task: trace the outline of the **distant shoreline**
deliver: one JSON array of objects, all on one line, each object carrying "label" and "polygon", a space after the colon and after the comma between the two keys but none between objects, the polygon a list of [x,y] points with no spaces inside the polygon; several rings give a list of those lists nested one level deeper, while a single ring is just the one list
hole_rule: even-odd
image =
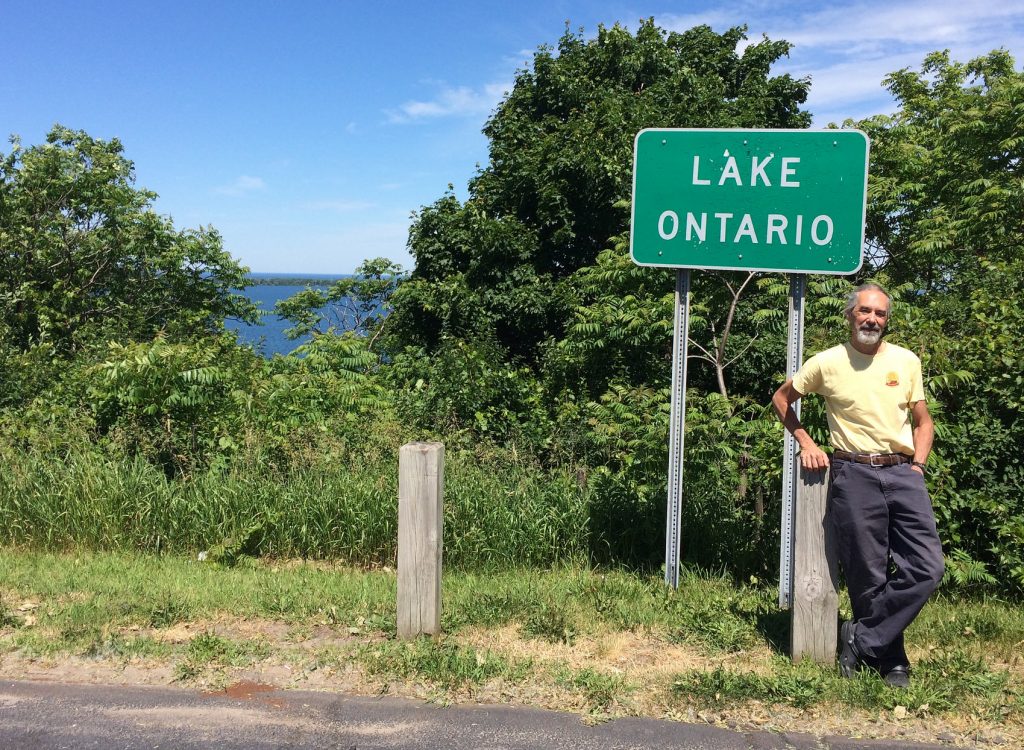
[{"label": "distant shoreline", "polygon": [[352,275],[341,274],[333,275],[303,274],[287,275],[289,274],[253,273],[247,276],[248,286],[300,286],[327,287],[339,280],[346,278]]}]

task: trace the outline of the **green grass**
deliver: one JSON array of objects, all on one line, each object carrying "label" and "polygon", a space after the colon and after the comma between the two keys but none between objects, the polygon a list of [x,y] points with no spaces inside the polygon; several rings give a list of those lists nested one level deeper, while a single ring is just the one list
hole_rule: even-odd
[{"label": "green grass", "polygon": [[[833,666],[790,663],[778,645],[785,641],[787,614],[776,611],[773,588],[734,585],[727,579],[687,571],[677,592],[666,589],[659,577],[570,566],[544,570],[533,568],[487,572],[445,571],[443,637],[405,642],[395,640],[396,575],[392,570],[354,568],[320,563],[257,561],[232,567],[180,557],[122,553],[55,554],[0,548],[0,651],[59,658],[61,654],[117,661],[152,659],[170,663],[178,680],[209,679],[271,656],[310,670],[322,665],[356,665],[376,679],[413,680],[443,694],[476,689],[495,680],[507,685],[543,684],[575,696],[591,711],[602,712],[662,693],[667,705],[729,708],[754,703],[790,705],[798,710],[831,703],[876,713],[904,706],[913,716],[960,715],[994,723],[1023,722],[1020,648],[1024,638],[1024,607],[994,598],[935,598],[908,632],[908,641],[918,655],[911,690],[895,692],[870,672],[844,681]],[[706,665],[650,682],[643,672],[625,676],[609,662],[570,661],[572,653],[598,654],[598,644],[619,634],[645,639],[656,649],[678,644]],[[275,640],[231,636],[230,622],[269,621],[285,623],[287,634]],[[319,627],[337,635],[334,644],[314,652],[299,647]],[[522,639],[515,650],[503,650],[489,633],[508,627]],[[186,642],[165,640],[161,633],[187,624],[196,635]]]},{"label": "green grass", "polygon": [[[230,471],[210,470],[187,479],[169,480],[159,468],[139,459],[84,449],[59,452],[8,452],[0,464],[0,543],[52,550],[81,549],[192,554],[208,550],[210,557],[232,565],[247,554],[337,560],[357,565],[393,565],[396,555],[397,523],[397,444],[386,460],[374,454],[282,473],[257,463],[241,463]],[[588,556],[588,498],[569,474],[451,451],[445,463],[445,554],[448,564],[468,566],[554,563]]]},{"label": "green grass", "polygon": [[469,685],[478,686],[490,680],[499,678],[512,683],[523,682],[530,674],[532,665],[529,660],[509,659],[488,650],[481,650],[457,644],[444,639],[435,640],[420,638],[408,642],[393,641],[371,645],[359,650],[358,658],[371,674],[418,678],[447,689],[453,689]]},{"label": "green grass", "polygon": [[718,706],[736,705],[749,701],[790,704],[799,708],[806,708],[819,703],[834,702],[871,710],[890,710],[899,705],[919,714],[953,712],[981,717],[994,722],[1001,721],[1011,715],[1022,717],[1021,695],[1018,688],[1010,688],[1008,671],[990,668],[982,657],[970,655],[962,650],[938,652],[916,664],[910,690],[893,690],[875,673],[866,670],[850,680],[839,677],[834,668],[806,663],[794,665],[783,659],[776,660],[770,674],[764,675],[718,667],[711,670],[694,670],[678,675],[672,683],[673,694],[680,699]]},{"label": "green grass", "polygon": [[184,654],[184,658],[175,665],[175,678],[179,680],[187,680],[196,678],[205,672],[235,666],[243,666],[269,654],[270,650],[268,644],[257,641],[238,642],[223,637],[211,631],[204,631],[191,639]]},{"label": "green grass", "polygon": [[589,668],[574,671],[564,668],[555,670],[555,678],[557,683],[568,688],[582,696],[591,712],[604,712],[608,710],[612,703],[635,691],[636,686],[628,683],[620,676]]}]

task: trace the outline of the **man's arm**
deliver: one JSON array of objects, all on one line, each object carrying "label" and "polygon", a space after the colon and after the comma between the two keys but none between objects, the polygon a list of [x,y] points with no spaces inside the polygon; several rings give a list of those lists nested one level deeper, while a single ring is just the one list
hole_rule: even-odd
[{"label": "man's arm", "polygon": [[[800,458],[802,467],[806,470],[817,471],[826,469],[829,465],[829,457],[813,440],[804,428],[795,412],[792,408],[792,404],[804,396],[794,387],[792,379],[788,379],[775,393],[772,398],[774,408],[778,416],[787,430],[793,435],[800,447]],[[915,446],[916,444],[916,429],[915,431]]]},{"label": "man's arm", "polygon": [[[914,451],[913,462],[926,463],[932,447],[934,436],[934,423],[927,408],[926,402],[922,399],[914,403],[911,410]],[[923,470],[916,465],[911,468],[923,474]]]}]

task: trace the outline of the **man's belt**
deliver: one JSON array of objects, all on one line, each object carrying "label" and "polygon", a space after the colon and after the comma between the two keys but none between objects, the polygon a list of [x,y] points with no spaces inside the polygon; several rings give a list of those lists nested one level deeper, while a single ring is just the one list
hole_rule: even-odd
[{"label": "man's belt", "polygon": [[834,450],[832,455],[836,459],[871,465],[872,466],[889,466],[911,462],[913,457],[897,453],[857,453],[838,450]]}]

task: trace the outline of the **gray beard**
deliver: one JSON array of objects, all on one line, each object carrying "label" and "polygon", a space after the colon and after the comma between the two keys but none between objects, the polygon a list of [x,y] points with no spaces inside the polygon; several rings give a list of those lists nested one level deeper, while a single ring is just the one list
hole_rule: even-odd
[{"label": "gray beard", "polygon": [[878,329],[870,330],[857,329],[855,332],[855,338],[858,343],[865,345],[876,345],[880,340],[882,335],[882,331]]}]

